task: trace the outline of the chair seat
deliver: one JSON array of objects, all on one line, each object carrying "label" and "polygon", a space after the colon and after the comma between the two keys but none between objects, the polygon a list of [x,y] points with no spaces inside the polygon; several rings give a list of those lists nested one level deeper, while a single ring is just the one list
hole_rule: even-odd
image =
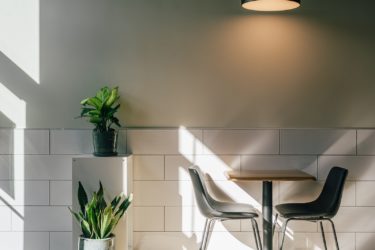
[{"label": "chair seat", "polygon": [[251,205],[239,203],[225,202],[218,201],[214,201],[211,205],[219,214],[220,212],[220,216],[233,219],[242,218],[251,218],[258,217],[258,215],[254,208]]},{"label": "chair seat", "polygon": [[311,202],[309,203],[289,203],[277,205],[275,208],[283,218],[288,218],[312,219],[311,220],[322,218],[330,218],[331,216],[326,212],[319,208],[315,203]]}]

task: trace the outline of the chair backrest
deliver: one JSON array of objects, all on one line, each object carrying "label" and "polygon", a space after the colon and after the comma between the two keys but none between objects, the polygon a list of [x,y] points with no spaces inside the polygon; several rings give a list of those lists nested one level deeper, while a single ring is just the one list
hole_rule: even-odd
[{"label": "chair backrest", "polygon": [[202,214],[206,217],[211,217],[214,212],[214,210],[211,206],[209,201],[210,197],[204,182],[204,177],[199,168],[199,167],[195,166],[191,166],[188,170],[191,178],[195,195],[198,207]]},{"label": "chair backrest", "polygon": [[324,209],[325,213],[330,217],[332,217],[336,215],[339,209],[343,192],[345,182],[348,174],[348,170],[340,167],[333,167],[330,171],[327,178],[321,193],[319,197],[317,198],[316,202],[320,207],[320,209]]}]

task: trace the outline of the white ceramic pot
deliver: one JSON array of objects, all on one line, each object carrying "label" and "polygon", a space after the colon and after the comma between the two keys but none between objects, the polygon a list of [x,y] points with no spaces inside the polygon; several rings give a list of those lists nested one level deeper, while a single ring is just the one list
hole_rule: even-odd
[{"label": "white ceramic pot", "polygon": [[79,238],[78,243],[78,249],[81,250],[115,250],[115,238],[113,235],[113,237],[105,239],[89,239],[81,237]]}]

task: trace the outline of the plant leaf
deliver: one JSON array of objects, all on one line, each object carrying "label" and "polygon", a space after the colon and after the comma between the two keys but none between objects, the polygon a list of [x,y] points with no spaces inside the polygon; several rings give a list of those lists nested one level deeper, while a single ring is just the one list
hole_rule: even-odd
[{"label": "plant leaf", "polygon": [[120,215],[122,216],[120,216],[121,218],[129,206],[131,204],[133,195],[131,193],[122,203],[119,207],[118,210],[115,215],[121,214]]},{"label": "plant leaf", "polygon": [[80,104],[82,105],[86,105],[89,99],[90,98],[85,98],[87,99],[82,100]]},{"label": "plant leaf", "polygon": [[118,195],[120,196],[117,196],[113,199],[111,203],[112,209],[113,210],[115,210],[121,200],[123,195]]},{"label": "plant leaf", "polygon": [[121,127],[121,123],[120,125],[118,118],[114,117],[110,118],[111,122],[115,124],[119,127]]},{"label": "plant leaf", "polygon": [[78,195],[78,199],[81,210],[81,211],[85,216],[85,206],[87,205],[88,201],[87,194],[81,182],[79,182]]},{"label": "plant leaf", "polygon": [[78,223],[80,223],[82,219],[79,214],[75,212],[69,207],[68,208],[71,213],[72,214],[73,214]]},{"label": "plant leaf", "polygon": [[81,226],[82,232],[85,238],[90,238],[92,237],[92,233],[90,229],[90,226],[88,222],[84,220],[84,221],[81,222]]},{"label": "plant leaf", "polygon": [[104,238],[105,236],[106,230],[107,232],[107,227],[109,226],[111,222],[111,218],[113,213],[112,214],[112,209],[111,204],[104,209],[104,210],[101,222],[100,234],[101,238]]}]

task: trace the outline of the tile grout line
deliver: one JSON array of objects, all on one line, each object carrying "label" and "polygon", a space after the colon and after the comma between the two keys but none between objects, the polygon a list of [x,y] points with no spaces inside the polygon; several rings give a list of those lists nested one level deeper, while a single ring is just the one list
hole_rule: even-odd
[{"label": "tile grout line", "polygon": [[166,230],[166,206],[164,206],[164,211],[163,209],[164,214],[164,218],[163,223],[164,233]]},{"label": "tile grout line", "polygon": [[166,155],[163,155],[163,171],[164,177],[163,175],[164,178],[164,182],[166,179],[166,165],[165,167],[166,163]]},{"label": "tile grout line", "polygon": [[49,185],[48,189],[49,193],[49,206],[51,206],[51,180],[48,181]]},{"label": "tile grout line", "polygon": [[319,179],[319,155],[315,156],[317,157],[317,167],[316,165],[317,169],[316,171],[317,175],[316,177],[318,181]]},{"label": "tile grout line", "polygon": [[279,153],[277,154],[281,155],[281,129],[278,130],[279,136],[279,146],[278,144],[279,148]]},{"label": "tile grout line", "polygon": [[49,151],[48,155],[51,155],[51,129],[47,130],[49,131]]},{"label": "tile grout line", "polygon": [[124,148],[125,152],[126,156],[128,153],[128,140],[127,142],[128,138],[128,129],[127,128],[123,129],[125,130],[125,150]]},{"label": "tile grout line", "polygon": [[358,131],[356,128],[356,143],[355,141],[356,145],[356,156],[358,156]]}]

